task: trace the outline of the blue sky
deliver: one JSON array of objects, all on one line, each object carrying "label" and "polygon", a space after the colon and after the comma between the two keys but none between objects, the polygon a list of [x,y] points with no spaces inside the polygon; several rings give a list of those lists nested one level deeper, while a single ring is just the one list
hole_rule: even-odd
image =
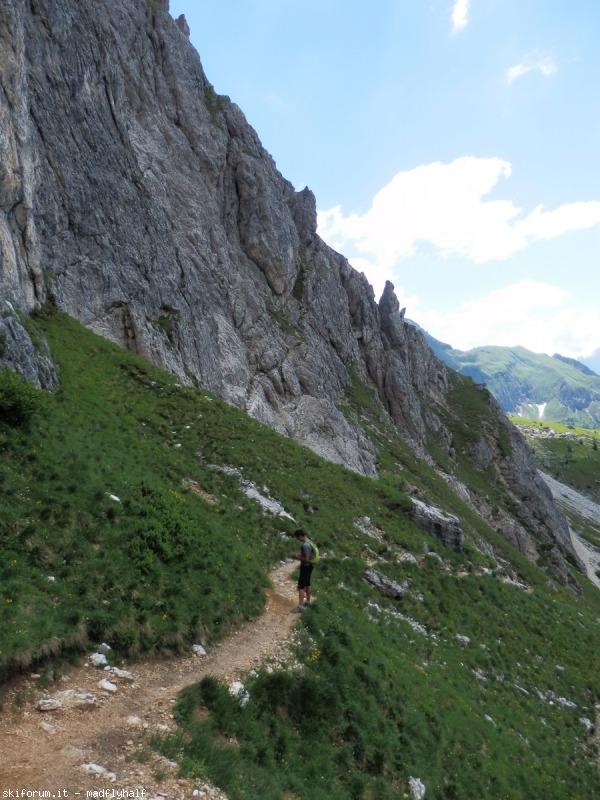
[{"label": "blue sky", "polygon": [[533,351],[576,357],[600,369],[600,49],[597,45],[600,4],[595,0],[372,0],[170,0],[172,17],[184,13],[209,81],[240,106],[284,176],[299,190],[307,184],[317,197],[320,235],[369,278],[378,299],[386,279],[391,280],[406,314],[439,339],[464,350],[481,345],[521,345]]}]

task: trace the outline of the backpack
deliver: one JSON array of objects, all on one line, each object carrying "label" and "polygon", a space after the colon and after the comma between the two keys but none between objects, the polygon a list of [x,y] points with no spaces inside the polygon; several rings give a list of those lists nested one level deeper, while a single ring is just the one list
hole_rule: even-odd
[{"label": "backpack", "polygon": [[312,565],[316,565],[319,561],[320,558],[319,549],[315,543],[312,540],[308,539],[308,542],[310,545],[312,553],[309,563]]}]

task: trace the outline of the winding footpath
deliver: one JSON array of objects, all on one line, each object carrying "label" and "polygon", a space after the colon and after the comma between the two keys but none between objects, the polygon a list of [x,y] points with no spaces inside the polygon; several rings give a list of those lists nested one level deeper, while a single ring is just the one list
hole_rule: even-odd
[{"label": "winding footpath", "polygon": [[[177,779],[177,765],[155,754],[148,745],[150,735],[176,729],[171,711],[181,689],[210,674],[229,683],[242,679],[245,673],[265,662],[280,663],[289,658],[289,644],[297,617],[290,612],[296,601],[295,584],[291,575],[296,563],[285,562],[270,574],[273,589],[267,590],[265,610],[259,618],[247,623],[205,655],[194,655],[138,664],[126,668],[131,674],[125,677],[103,672],[89,664],[76,668],[45,692],[39,688],[35,677],[19,680],[8,690],[0,718],[0,797],[11,797],[4,791],[13,790],[13,797],[83,799],[90,797],[131,797],[179,800],[196,797],[212,800],[227,800],[222,792],[202,780]],[[39,711],[38,704],[42,698],[60,697],[71,688],[81,696],[94,696],[95,702],[75,707],[64,706],[50,711]],[[101,689],[98,683],[107,678],[117,688]]]}]

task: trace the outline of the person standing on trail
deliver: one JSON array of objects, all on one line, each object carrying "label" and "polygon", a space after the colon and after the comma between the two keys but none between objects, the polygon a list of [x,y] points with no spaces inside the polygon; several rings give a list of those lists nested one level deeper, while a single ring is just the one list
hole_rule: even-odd
[{"label": "person standing on trail", "polygon": [[300,545],[300,552],[292,555],[293,559],[300,561],[300,572],[297,586],[299,598],[299,605],[293,609],[294,613],[302,612],[306,606],[310,605],[311,599],[311,578],[316,551],[305,531],[301,529],[297,529],[294,534]]}]

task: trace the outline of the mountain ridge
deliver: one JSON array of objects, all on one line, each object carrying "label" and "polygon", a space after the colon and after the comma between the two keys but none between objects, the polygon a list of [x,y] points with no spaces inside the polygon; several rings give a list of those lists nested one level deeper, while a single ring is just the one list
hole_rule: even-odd
[{"label": "mountain ridge", "polygon": [[577,359],[569,357],[564,356],[558,353],[554,353],[552,357],[565,363],[569,364],[582,372],[587,375],[599,377],[597,372],[587,365],[581,361]]},{"label": "mountain ridge", "polygon": [[575,425],[586,428],[600,427],[600,376],[580,361],[557,354],[551,356],[535,353],[523,347],[481,346],[464,352],[436,339],[415,323],[411,323],[423,332],[426,339],[438,357],[451,368],[479,383],[484,383],[495,396],[504,412],[511,415]]}]

